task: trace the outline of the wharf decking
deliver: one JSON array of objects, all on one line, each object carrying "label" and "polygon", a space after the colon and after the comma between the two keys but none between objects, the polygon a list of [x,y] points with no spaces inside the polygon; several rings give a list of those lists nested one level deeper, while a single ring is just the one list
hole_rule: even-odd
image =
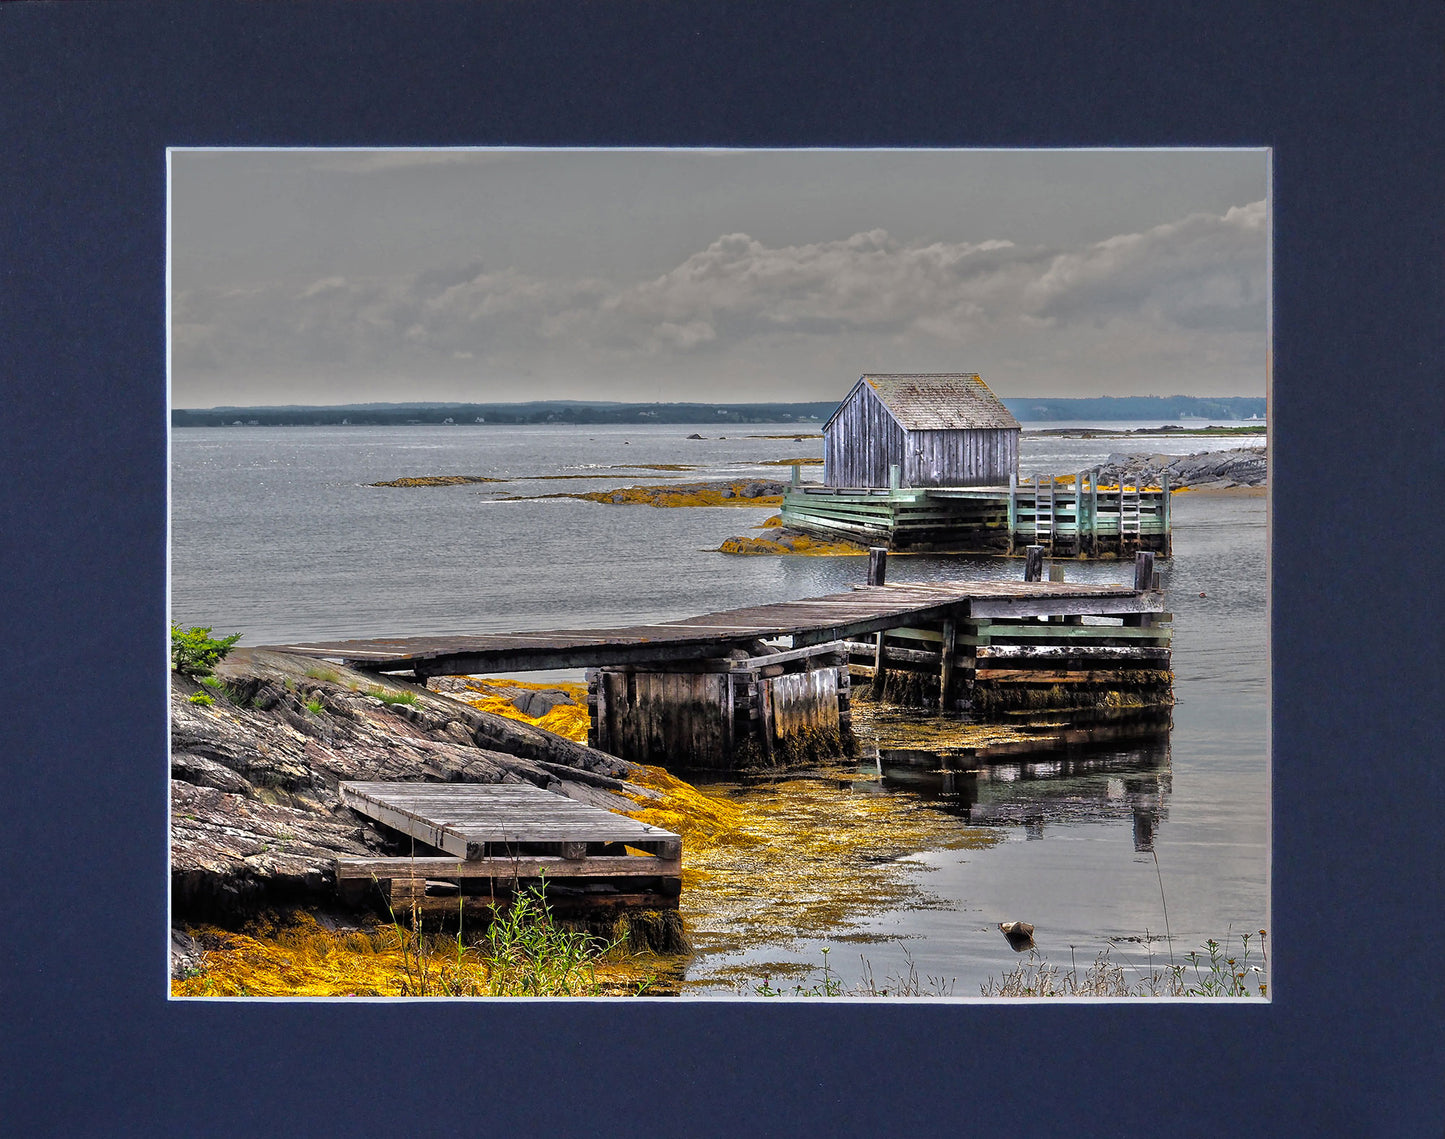
[{"label": "wharf decking", "polygon": [[350,667],[375,672],[411,672],[420,679],[440,675],[464,675],[717,660],[737,647],[752,651],[758,641],[790,640],[793,649],[852,639],[901,627],[927,625],[948,620],[1090,616],[1136,617],[1163,610],[1163,596],[1159,592],[1112,585],[1036,581],[957,581],[857,586],[848,592],[711,613],[694,617],[615,628],[532,631],[468,635],[391,637],[271,645],[264,648],[339,661]]},{"label": "wharf decking", "polygon": [[1012,552],[1030,544],[1042,545],[1050,556],[1131,556],[1140,549],[1169,555],[1171,542],[1169,486],[1102,485],[1092,470],[1063,480],[1039,477],[1002,486],[856,488],[795,484],[786,488],[781,513],[783,525],[823,536],[883,545],[892,549]]},{"label": "wharf decking", "polygon": [[610,887],[614,894],[620,887],[674,898],[680,891],[682,841],[675,833],[526,784],[497,784],[346,781],[339,785],[342,804],[423,845],[425,852],[416,856],[337,859],[337,881],[343,892],[377,881],[391,898],[424,895],[426,881],[453,883],[464,892],[544,879],[551,885],[584,882],[587,888]]}]

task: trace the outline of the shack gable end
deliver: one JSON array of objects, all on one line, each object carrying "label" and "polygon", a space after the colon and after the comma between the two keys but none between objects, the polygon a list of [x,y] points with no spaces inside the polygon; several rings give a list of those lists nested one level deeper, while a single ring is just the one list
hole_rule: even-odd
[{"label": "shack gable end", "polygon": [[1005,485],[1017,470],[1019,424],[975,373],[871,374],[862,376],[824,427],[824,484],[841,487],[887,487],[890,465],[899,465],[903,484],[912,487]]},{"label": "shack gable end", "polygon": [[860,380],[824,427],[824,481],[826,485],[850,487],[886,487],[889,483],[889,468],[891,464],[904,465],[905,432],[871,390]]}]

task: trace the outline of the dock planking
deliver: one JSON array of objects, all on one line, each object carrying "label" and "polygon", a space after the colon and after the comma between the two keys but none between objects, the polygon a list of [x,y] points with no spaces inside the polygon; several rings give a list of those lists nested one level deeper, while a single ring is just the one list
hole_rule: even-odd
[{"label": "dock planking", "polygon": [[343,805],[466,862],[496,857],[508,865],[522,847],[558,847],[564,858],[579,862],[592,844],[633,847],[664,861],[680,859],[681,838],[672,832],[526,784],[404,783],[345,781],[338,787]]},{"label": "dock planking", "polygon": [[[595,916],[600,907],[676,908],[681,889],[681,839],[677,834],[525,784],[410,783],[345,781],[338,786],[342,803],[354,810],[439,852],[397,857],[340,858],[336,862],[336,889],[344,904],[363,904],[376,888],[387,906],[408,903],[414,915],[456,913],[455,904],[495,905],[500,898],[514,898],[523,887],[548,887],[548,904],[561,903]],[[439,901],[432,893],[457,901]]]},{"label": "dock planking", "polygon": [[411,672],[419,677],[715,660],[735,648],[751,648],[757,642],[789,638],[794,649],[950,618],[1031,617],[1071,615],[1134,615],[1162,611],[1163,599],[1159,593],[1122,586],[1059,582],[967,581],[857,586],[849,592],[711,613],[688,618],[612,628],[356,639],[263,646],[274,650],[340,661],[350,667],[377,672]]}]

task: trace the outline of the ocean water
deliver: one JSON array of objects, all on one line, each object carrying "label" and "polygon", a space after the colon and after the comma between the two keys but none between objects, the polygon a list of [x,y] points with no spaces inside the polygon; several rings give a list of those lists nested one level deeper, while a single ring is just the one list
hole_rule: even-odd
[{"label": "ocean water", "polygon": [[[774,511],[755,507],[658,509],[604,506],[570,499],[508,501],[509,497],[668,481],[765,475],[786,480],[790,470],[768,461],[822,455],[819,439],[797,440],[780,424],[731,427],[726,438],[699,426],[180,428],[172,433],[170,606],[173,621],[242,632],[244,645],[384,635],[619,625],[838,591],[863,578],[862,558],[733,558],[713,552],[725,537],[746,533]],[[903,768],[884,771],[887,792],[958,814],[961,824],[997,827],[1002,840],[985,850],[922,850],[907,856],[937,907],[885,913],[864,924],[883,940],[863,947],[877,977],[900,969],[905,948],[920,972],[953,980],[956,996],[977,996],[981,984],[1016,962],[995,924],[1028,920],[1043,953],[1056,964],[1073,956],[1083,965],[1112,940],[1159,934],[1169,924],[1176,954],[1233,932],[1267,927],[1269,785],[1268,762],[1267,527],[1265,498],[1176,494],[1174,558],[1161,564],[1174,618],[1175,723],[1166,744],[1113,749],[1087,761],[1000,765],[985,777],[946,794],[936,779]],[[1158,451],[1173,454],[1257,445],[1261,440],[1024,436],[1020,466],[1023,474],[1072,472],[1102,461],[1111,451]],[[1019,563],[989,558],[893,557],[890,581],[1018,576]],[[701,979],[750,959],[817,963],[827,939],[802,938],[691,966]],[[505,481],[440,488],[379,488],[367,484],[409,476],[469,473]],[[1132,564],[1065,563],[1070,581],[1132,581]],[[1142,963],[1148,952],[1138,941],[1114,940],[1113,956]],[[697,469],[665,472],[646,465],[685,464]],[[1152,945],[1155,962],[1168,953],[1162,941]],[[804,467],[804,477],[820,477],[821,467]]]}]

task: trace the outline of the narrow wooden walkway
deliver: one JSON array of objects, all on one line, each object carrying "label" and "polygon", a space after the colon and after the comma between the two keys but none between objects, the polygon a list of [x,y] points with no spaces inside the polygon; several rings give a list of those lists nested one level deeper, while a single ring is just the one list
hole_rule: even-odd
[{"label": "narrow wooden walkway", "polygon": [[413,672],[416,676],[465,675],[715,659],[760,640],[790,639],[795,649],[943,619],[1132,615],[1162,611],[1163,594],[1124,586],[1056,582],[970,581],[859,586],[845,593],[712,613],[690,618],[618,628],[378,638],[262,646],[269,649],[340,661],[350,667],[379,672]]}]

